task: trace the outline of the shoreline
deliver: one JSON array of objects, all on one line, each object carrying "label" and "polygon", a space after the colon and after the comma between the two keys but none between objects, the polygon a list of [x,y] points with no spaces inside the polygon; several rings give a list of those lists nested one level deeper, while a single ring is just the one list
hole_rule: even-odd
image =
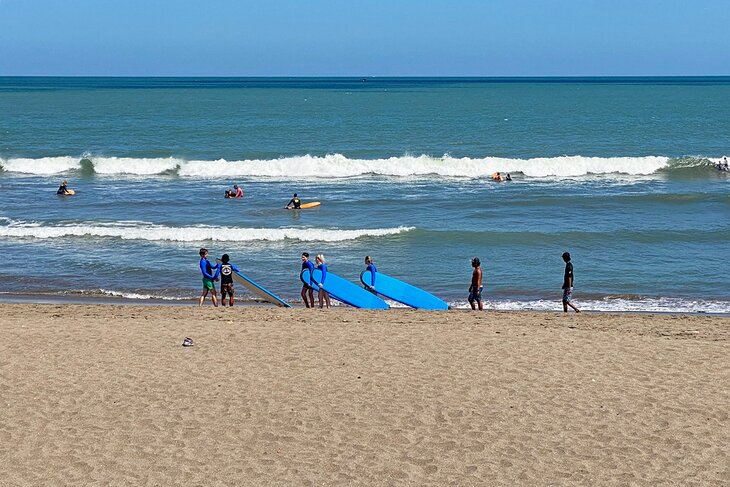
[{"label": "shoreline", "polygon": [[[83,305],[94,306],[98,305],[115,306],[186,307],[197,307],[198,298],[165,299],[153,298],[131,298],[120,296],[86,295],[67,295],[0,293],[0,306],[8,304],[53,305]],[[587,314],[671,315],[693,316],[730,317],[730,313],[698,311],[612,310],[600,310],[582,309],[580,313]],[[562,314],[557,305],[555,310],[522,308],[523,309],[503,309],[487,308],[485,303],[485,313],[549,313]],[[276,309],[276,305],[260,300],[242,300],[236,299],[234,308],[267,308]],[[333,305],[333,310],[358,310],[348,305],[340,303]],[[404,305],[397,303],[388,310],[380,311],[415,310]],[[289,301],[293,309],[306,309],[301,301]],[[473,311],[466,307],[452,307],[446,312]],[[213,308],[208,295],[203,308]],[[568,314],[575,314],[571,309]]]}]

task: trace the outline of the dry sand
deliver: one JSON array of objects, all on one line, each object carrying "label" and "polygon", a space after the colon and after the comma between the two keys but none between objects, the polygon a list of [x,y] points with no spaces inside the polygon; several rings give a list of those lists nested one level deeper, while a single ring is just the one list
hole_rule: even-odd
[{"label": "dry sand", "polygon": [[[240,308],[232,309],[91,305],[6,305],[0,305],[0,485],[645,485],[730,485],[730,318],[667,315],[429,312]],[[193,348],[180,346],[186,335],[195,340]]]}]

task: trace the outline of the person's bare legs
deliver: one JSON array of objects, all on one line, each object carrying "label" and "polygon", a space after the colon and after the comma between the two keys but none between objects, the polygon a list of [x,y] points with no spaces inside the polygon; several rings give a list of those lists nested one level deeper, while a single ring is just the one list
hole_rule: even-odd
[{"label": "person's bare legs", "polygon": [[[302,288],[302,289],[300,294],[305,304],[306,308],[310,308],[310,305],[308,299],[308,288],[305,284]],[[313,300],[312,303],[313,305]]]},{"label": "person's bare legs", "polygon": [[208,289],[204,289],[199,299],[199,307],[203,307],[202,306],[206,297],[208,293]]}]

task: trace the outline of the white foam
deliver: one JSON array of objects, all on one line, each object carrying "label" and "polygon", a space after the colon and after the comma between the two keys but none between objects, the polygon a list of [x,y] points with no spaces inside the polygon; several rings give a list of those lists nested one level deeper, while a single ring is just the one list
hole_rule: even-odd
[{"label": "white foam", "polygon": [[81,168],[80,159],[76,157],[63,156],[65,157],[50,157],[34,159],[24,158],[13,158],[4,160],[0,163],[5,171],[27,174],[47,175],[60,174]]},{"label": "white foam", "polygon": [[201,226],[171,227],[159,225],[120,222],[103,224],[97,223],[64,224],[48,226],[35,222],[24,222],[12,221],[6,226],[0,226],[0,237],[32,238],[45,239],[68,237],[99,237],[118,238],[126,240],[168,241],[173,242],[206,242],[210,241],[227,242],[273,241],[294,240],[309,242],[339,242],[358,239],[364,237],[387,236],[407,232],[415,227],[405,227],[374,229],[356,229],[352,230],[317,228],[282,228],[274,229]]},{"label": "white foam", "polygon": [[[431,157],[426,155],[393,157],[378,159],[352,159],[340,154],[332,154],[324,156],[305,155],[265,160],[196,160],[186,161],[176,158],[136,158],[83,156],[90,160],[96,173],[108,175],[159,175],[175,171],[182,177],[209,178],[232,177],[287,179],[293,178],[345,178],[373,175],[397,177],[432,176],[463,178],[489,178],[494,172],[521,173],[529,177],[572,177],[607,174],[648,175],[667,167],[670,160],[666,157],[655,156],[635,157],[594,157],[568,156],[522,159],[490,157],[478,158]],[[51,157],[36,159],[9,159],[1,163],[6,171],[38,175],[57,174],[81,168],[80,159],[73,157]]]},{"label": "white foam", "polygon": [[[600,300],[576,300],[575,304],[583,311],[620,312],[653,312],[726,314],[730,312],[730,302],[726,301],[703,300],[697,299],[659,297],[655,298],[628,299],[608,297]],[[562,312],[562,303],[558,300],[534,300],[530,301],[484,301],[485,309],[505,311],[525,310]],[[449,303],[452,308],[463,309],[471,308],[469,304],[463,300]]]},{"label": "white foam", "polygon": [[91,159],[95,173],[109,175],[155,175],[176,170],[184,161],[174,158],[128,158],[106,157],[95,157]]},{"label": "white foam", "polygon": [[669,158],[656,156],[638,157],[615,157],[609,158],[570,156],[549,158],[515,159],[489,157],[485,158],[465,158],[418,156],[393,157],[385,159],[351,159],[339,154],[318,157],[309,155],[271,160],[213,161],[189,161],[180,166],[180,176],[217,177],[221,176],[287,178],[294,176],[308,178],[340,178],[375,175],[403,177],[410,176],[430,176],[481,178],[490,177],[494,172],[521,173],[529,177],[572,177],[593,174],[608,174],[619,173],[633,175],[649,175],[667,166]]}]

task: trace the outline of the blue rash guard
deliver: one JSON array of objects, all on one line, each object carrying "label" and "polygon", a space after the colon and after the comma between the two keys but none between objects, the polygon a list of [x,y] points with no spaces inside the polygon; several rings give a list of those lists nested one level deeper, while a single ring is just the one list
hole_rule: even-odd
[{"label": "blue rash guard", "polygon": [[305,261],[307,262],[302,262],[302,270],[308,269],[310,273],[310,276],[309,285],[312,286],[314,285],[313,276],[314,264],[309,260]]},{"label": "blue rash guard", "polygon": [[371,282],[370,286],[373,287],[375,286],[376,275],[377,271],[375,266],[372,263],[367,266],[366,270],[371,272]]},{"label": "blue rash guard", "polygon": [[322,287],[324,286],[327,273],[327,267],[324,263],[317,266],[318,269],[321,270],[322,275],[320,285],[321,283]]},{"label": "blue rash guard", "polygon": [[202,273],[203,277],[214,280],[218,277],[220,270],[220,266],[216,265],[215,268],[215,272],[213,275],[213,268],[214,268],[206,258],[200,258],[200,269]]}]

